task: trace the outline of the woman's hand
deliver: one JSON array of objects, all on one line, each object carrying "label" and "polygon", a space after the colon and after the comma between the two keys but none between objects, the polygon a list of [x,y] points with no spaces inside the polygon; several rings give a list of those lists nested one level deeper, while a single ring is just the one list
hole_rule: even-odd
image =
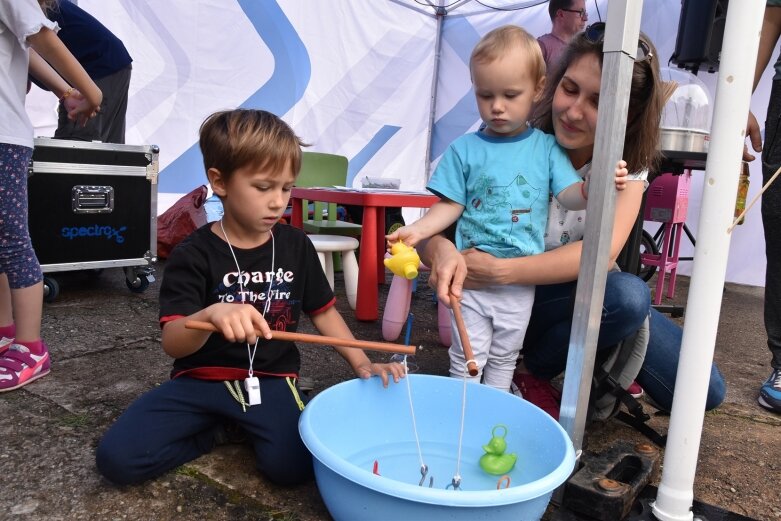
[{"label": "woman's hand", "polygon": [[463,286],[467,275],[467,270],[464,258],[458,251],[453,243],[441,235],[437,235],[428,240],[423,249],[423,261],[430,267],[429,286],[435,289],[439,300],[450,308],[450,298],[451,292],[455,298],[461,298]]},{"label": "woman's hand", "polygon": [[398,381],[405,376],[405,371],[403,365],[394,362],[392,363],[372,363],[367,360],[363,363],[362,363],[354,368],[355,374],[362,379],[366,379],[374,375],[378,375],[382,379],[383,387],[387,388],[389,381],[388,373],[396,384]]},{"label": "woman's hand", "polygon": [[508,263],[504,259],[499,259],[487,253],[474,249],[470,249],[462,252],[466,265],[467,272],[466,287],[471,288],[478,288],[493,285],[499,285],[510,284]]}]

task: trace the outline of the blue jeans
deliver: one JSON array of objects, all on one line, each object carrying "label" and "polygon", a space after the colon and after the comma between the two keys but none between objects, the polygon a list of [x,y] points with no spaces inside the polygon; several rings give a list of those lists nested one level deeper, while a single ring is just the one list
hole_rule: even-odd
[{"label": "blue jeans", "polygon": [[[615,345],[638,329],[650,312],[650,339],[644,363],[636,379],[652,400],[665,410],[671,409],[682,336],[682,328],[650,306],[650,294],[647,284],[632,274],[612,271],[607,277],[601,324],[597,344],[597,357],[608,353]],[[572,319],[576,282],[551,285],[537,286],[532,314],[522,353],[526,368],[535,376],[546,379],[554,378],[565,370]],[[706,405],[707,410],[717,407],[724,400],[725,384],[722,376],[713,363]]]},{"label": "blue jeans", "polygon": [[[540,285],[536,287],[535,299],[522,353],[526,368],[535,376],[550,380],[565,371],[574,305],[574,299],[577,281],[551,285]],[[639,329],[648,313],[650,306],[650,292],[646,283],[634,275],[622,272],[611,272],[607,275],[600,330],[597,343],[597,358],[609,351],[622,340]]]},{"label": "blue jeans", "polygon": [[[109,480],[120,485],[139,483],[153,478],[211,451],[214,445],[215,431],[220,424],[233,421],[245,430],[253,446],[257,469],[273,483],[281,485],[295,485],[309,480],[313,477],[312,459],[299,434],[298,423],[301,412],[294,395],[284,377],[260,377],[261,404],[250,407],[244,413],[239,403],[231,395],[222,381],[199,380],[182,376],[164,383],[143,395],[130,405],[104,435],[95,451],[98,470]],[[307,397],[300,396],[304,403]]]},{"label": "blue jeans", "polygon": [[[636,380],[651,398],[664,410],[669,411],[672,406],[673,393],[675,385],[683,331],[677,324],[656,310],[652,308],[650,318],[650,339],[644,362]],[[705,409],[710,410],[717,407],[723,402],[726,391],[726,385],[723,377],[714,363],[712,363]]]}]

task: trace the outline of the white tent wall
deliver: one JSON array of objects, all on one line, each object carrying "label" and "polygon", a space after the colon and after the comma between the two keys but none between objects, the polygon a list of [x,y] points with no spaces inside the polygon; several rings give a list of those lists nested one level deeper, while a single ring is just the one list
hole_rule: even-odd
[{"label": "white tent wall", "polygon": [[[134,59],[128,114],[127,143],[160,145],[160,212],[182,195],[206,180],[197,145],[198,126],[212,111],[240,106],[266,109],[282,116],[314,150],[343,154],[351,161],[348,184],[358,185],[364,176],[401,178],[403,189],[421,189],[425,186],[432,79],[435,68],[436,19],[433,10],[414,0],[379,1],[337,0],[262,0],[78,0],[79,5],[100,20],[124,41]],[[484,5],[511,6],[518,1],[487,0],[456,3],[444,18],[434,123],[431,133],[431,158],[434,163],[452,139],[477,127],[479,123],[466,64],[475,41],[492,28],[509,23],[521,25],[536,36],[551,29],[546,3],[518,10],[491,10]],[[764,243],[758,204],[747,216],[747,223],[734,231],[726,280],[758,286],[764,283]],[[644,3],[642,29],[656,43],[663,67],[674,50],[681,0],[656,0]],[[28,97],[28,108],[39,136],[52,135],[56,122],[53,97],[35,88]],[[688,226],[696,233],[703,173],[695,171],[690,196]],[[772,74],[765,74],[751,105],[762,126]],[[608,0],[586,0],[590,24],[606,14]],[[753,162],[749,198],[759,191],[762,182],[759,161]],[[699,77],[715,93],[716,74],[700,73]],[[417,210],[406,210],[405,217],[410,221],[420,215]],[[692,253],[684,237],[681,256]],[[683,262],[679,273],[689,273],[689,263]]]}]

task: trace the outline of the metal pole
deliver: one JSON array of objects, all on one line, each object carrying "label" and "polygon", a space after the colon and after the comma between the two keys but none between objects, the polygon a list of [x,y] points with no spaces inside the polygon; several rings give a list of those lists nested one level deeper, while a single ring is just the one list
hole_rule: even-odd
[{"label": "metal pole", "polygon": [[428,183],[431,173],[431,149],[436,110],[438,82],[441,58],[441,48],[443,24],[448,11],[441,5],[436,9],[436,30],[434,54],[434,68],[430,94],[430,105],[429,118],[427,128],[427,136],[424,171],[426,183]]},{"label": "metal pole", "polygon": [[588,216],[584,237],[565,377],[560,415],[560,422],[569,435],[578,454],[581,450],[594,365],[614,219],[615,197],[614,171],[616,163],[622,157],[632,72],[639,34],[642,0],[611,0],[608,5],[598,117],[587,210]]},{"label": "metal pole", "polygon": [[704,417],[710,371],[715,344],[730,241],[728,230],[732,220],[755,66],[765,4],[765,0],[743,0],[729,5],[720,61],[712,127],[695,252],[682,343],[661,482],[651,511],[661,521],[692,521],[693,486]]}]

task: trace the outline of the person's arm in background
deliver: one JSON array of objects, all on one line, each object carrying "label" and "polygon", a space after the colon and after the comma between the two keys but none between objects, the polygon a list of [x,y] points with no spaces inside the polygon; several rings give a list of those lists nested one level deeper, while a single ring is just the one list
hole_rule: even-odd
[{"label": "person's arm in background", "polygon": [[[766,7],[765,10],[761,32],[753,85],[752,93],[755,91],[762,76],[771,58],[777,42],[781,36],[781,7]],[[749,113],[746,130],[746,133],[749,138],[753,150],[758,153],[762,151],[761,135],[758,123],[752,112]],[[743,160],[749,162],[754,160],[755,156],[749,153],[747,147],[744,147]]]},{"label": "person's arm in background", "polygon": [[[421,247],[422,259],[431,269],[430,282],[436,289],[438,297],[445,303],[449,303],[449,290],[459,297],[463,285],[470,287],[480,287],[488,285],[523,284],[551,284],[577,280],[582,250],[582,241],[577,241],[537,255],[507,259],[499,259],[485,253],[470,249],[460,254],[444,236],[436,236]],[[626,189],[616,194],[616,205],[609,261],[605,269],[610,269],[623,248],[634,226],[641,205],[644,186],[644,181],[628,181]]]},{"label": "person's arm in background", "polygon": [[99,108],[103,96],[100,90],[84,69],[52,30],[43,27],[39,32],[28,37],[28,42],[37,55],[33,56],[31,51],[30,71],[35,77],[52,89],[60,99],[69,87],[62,90],[63,84],[53,79],[52,73],[56,72],[62,78],[79,91],[83,99],[77,97],[78,103],[69,108],[69,118],[82,122],[94,115]]}]

